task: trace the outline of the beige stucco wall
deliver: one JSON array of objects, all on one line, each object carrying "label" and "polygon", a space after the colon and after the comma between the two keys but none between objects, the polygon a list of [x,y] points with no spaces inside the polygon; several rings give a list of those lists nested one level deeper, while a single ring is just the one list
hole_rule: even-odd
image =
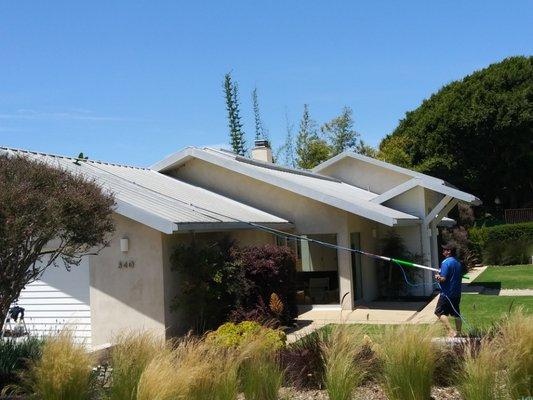
[{"label": "beige stucco wall", "polygon": [[346,157],[320,171],[321,174],[333,177],[375,193],[380,194],[398,185],[411,179],[411,176],[400,173],[349,157]]},{"label": "beige stucco wall", "polygon": [[[144,329],[149,330],[161,336],[165,335],[164,288],[164,280],[162,257],[162,238],[161,233],[146,226],[124,217],[115,214],[116,231],[109,246],[102,250],[98,256],[91,256],[90,265],[90,291],[92,334],[92,345],[96,346],[112,342],[116,334],[124,331]],[[120,252],[120,239],[125,237],[129,238],[129,251],[125,253]],[[134,268],[118,268],[121,261],[134,261]]]},{"label": "beige stucco wall", "polygon": [[[367,231],[371,225],[369,221],[361,217],[354,216],[346,212],[294,193],[252,178],[225,169],[198,159],[194,159],[170,173],[185,181],[201,186],[286,219],[294,223],[296,232],[300,234],[336,234],[338,245],[350,248],[350,232],[362,232],[363,245],[371,233]],[[340,299],[347,293],[353,293],[352,281],[351,255],[348,251],[338,250]],[[347,308],[352,308],[351,295],[347,295],[342,307]],[[365,269],[370,277],[372,273],[370,266],[367,261]],[[367,291],[369,301],[374,292],[371,286]]]}]

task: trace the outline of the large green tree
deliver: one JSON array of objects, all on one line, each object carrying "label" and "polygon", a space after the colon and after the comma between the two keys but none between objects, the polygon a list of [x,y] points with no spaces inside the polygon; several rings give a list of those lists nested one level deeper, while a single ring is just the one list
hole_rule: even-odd
[{"label": "large green tree", "polygon": [[311,118],[308,105],[304,103],[304,109],[299,126],[299,130],[296,139],[296,163],[299,168],[306,169],[310,169],[330,158],[331,150],[328,144],[318,136],[317,123]]},{"label": "large green tree", "polygon": [[459,187],[480,197],[489,209],[531,206],[533,189],[533,57],[511,57],[478,71],[460,80],[446,85],[419,106],[416,110],[408,112],[397,128],[380,143],[379,158],[442,178]]},{"label": "large green tree", "polygon": [[234,152],[242,156],[246,153],[245,139],[245,134],[242,126],[239,107],[238,94],[238,85],[233,81],[230,73],[227,73],[224,78],[224,82],[223,86],[228,116],[228,124],[230,136],[230,143]]}]

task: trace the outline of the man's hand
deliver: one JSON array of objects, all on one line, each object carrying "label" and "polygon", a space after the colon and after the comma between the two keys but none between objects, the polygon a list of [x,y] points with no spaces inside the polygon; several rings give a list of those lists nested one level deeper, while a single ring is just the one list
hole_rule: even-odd
[{"label": "man's hand", "polygon": [[435,273],[435,278],[438,282],[443,283],[446,279],[446,278],[441,276],[441,275],[437,273],[436,275]]}]

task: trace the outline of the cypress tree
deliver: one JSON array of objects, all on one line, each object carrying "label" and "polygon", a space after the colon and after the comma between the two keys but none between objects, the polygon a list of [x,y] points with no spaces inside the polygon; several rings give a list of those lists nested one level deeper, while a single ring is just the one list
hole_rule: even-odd
[{"label": "cypress tree", "polygon": [[237,84],[232,81],[231,73],[227,73],[224,78],[224,92],[228,117],[228,124],[230,136],[230,143],[234,152],[239,155],[244,156],[246,151],[245,146],[245,134],[242,128],[240,117],[238,98],[238,89]]},{"label": "cypress tree", "polygon": [[268,131],[264,126],[260,114],[259,104],[258,102],[257,87],[252,92],[252,99],[254,116],[255,124],[255,139],[257,140],[261,139],[268,140]]}]

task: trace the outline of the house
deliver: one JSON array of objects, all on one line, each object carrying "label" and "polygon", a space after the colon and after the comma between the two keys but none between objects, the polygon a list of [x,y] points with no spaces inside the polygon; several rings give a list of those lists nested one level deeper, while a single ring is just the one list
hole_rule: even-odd
[{"label": "house", "polygon": [[[189,242],[193,236],[205,241],[228,234],[242,245],[267,244],[291,245],[298,257],[298,298],[302,306],[352,309],[359,304],[375,300],[378,296],[378,278],[374,260],[306,241],[294,242],[275,232],[288,232],[335,245],[377,251],[380,239],[392,228],[400,235],[411,252],[421,254],[426,265],[438,264],[437,227],[458,202],[480,204],[479,199],[435,178],[350,152],[343,153],[308,171],[286,168],[272,163],[272,154],[267,142],[258,140],[250,158],[242,157],[225,150],[189,147],[167,157],[148,169],[89,160],[77,162],[73,158],[0,147],[0,152],[43,161],[93,179],[116,196],[116,230],[110,244],[97,255],[87,256],[82,265],[71,272],[58,268],[49,269],[41,279],[25,288],[18,303],[26,308],[27,323],[34,331],[44,333],[70,323],[75,328],[77,337],[90,341],[94,347],[109,342],[122,330],[144,328],[169,337],[183,329],[178,312],[172,312],[169,307],[177,289],[176,277],[170,268],[170,256],[175,244]],[[411,294],[426,297],[432,293],[430,284]],[[428,271],[419,279],[431,284],[432,276]]]}]

